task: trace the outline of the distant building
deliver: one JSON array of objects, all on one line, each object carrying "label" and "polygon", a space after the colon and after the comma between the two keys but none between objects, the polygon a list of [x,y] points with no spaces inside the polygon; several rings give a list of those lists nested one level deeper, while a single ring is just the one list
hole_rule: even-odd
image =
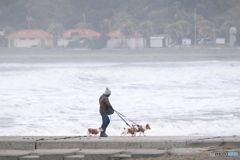
[{"label": "distant building", "polygon": [[5,36],[4,31],[0,31],[0,36],[4,36],[4,34]]},{"label": "distant building", "polygon": [[216,38],[215,43],[215,44],[222,45],[226,44],[225,39],[226,38]]},{"label": "distant building", "polygon": [[52,35],[51,35],[46,32],[42,30],[20,30],[13,33],[6,36],[6,37],[8,40],[8,48],[24,48],[37,47],[42,48],[49,47],[53,47],[53,42]]},{"label": "distant building", "polygon": [[107,42],[107,48],[129,48],[131,49],[142,48],[144,47],[146,42],[145,41],[143,37],[139,34],[136,33],[135,36],[128,38],[125,37],[121,32],[121,30],[116,30],[114,31],[109,33],[106,35],[110,37],[110,38]]},{"label": "distant building", "polygon": [[192,43],[191,44],[191,39],[185,38],[183,39],[182,40],[182,45],[186,46],[190,46]]},{"label": "distant building", "polygon": [[150,47],[153,48],[161,48],[170,47],[171,42],[171,38],[167,35],[154,35],[156,36],[151,36],[150,39]]},{"label": "distant building", "polygon": [[66,31],[62,34],[62,38],[58,40],[58,46],[60,46],[64,47],[68,46],[69,43],[72,42],[76,41],[80,43],[84,42],[87,39],[91,39],[96,38],[102,35],[100,34],[102,33],[99,33],[90,29],[71,29]]}]

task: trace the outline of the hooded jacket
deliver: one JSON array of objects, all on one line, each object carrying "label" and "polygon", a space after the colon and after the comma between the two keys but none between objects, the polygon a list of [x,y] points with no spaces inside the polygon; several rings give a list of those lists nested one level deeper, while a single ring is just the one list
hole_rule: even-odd
[{"label": "hooded jacket", "polygon": [[99,99],[100,108],[99,111],[101,113],[107,113],[108,108],[113,109],[113,107],[112,107],[108,98],[109,95],[103,94]]}]

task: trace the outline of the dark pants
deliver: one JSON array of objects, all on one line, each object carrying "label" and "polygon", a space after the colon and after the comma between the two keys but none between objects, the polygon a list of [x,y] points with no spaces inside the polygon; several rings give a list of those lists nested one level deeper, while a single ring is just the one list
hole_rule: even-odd
[{"label": "dark pants", "polygon": [[101,128],[103,129],[103,133],[105,133],[105,131],[108,126],[110,122],[110,120],[107,113],[101,113],[102,119],[102,124]]}]

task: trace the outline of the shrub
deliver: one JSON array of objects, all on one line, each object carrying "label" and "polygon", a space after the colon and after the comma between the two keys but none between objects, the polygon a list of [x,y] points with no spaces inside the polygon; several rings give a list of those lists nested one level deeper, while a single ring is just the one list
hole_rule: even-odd
[{"label": "shrub", "polygon": [[105,35],[102,35],[96,39],[93,39],[88,41],[89,47],[89,48],[93,49],[97,49],[95,50],[105,48],[107,45],[107,41],[109,38],[109,37]]}]

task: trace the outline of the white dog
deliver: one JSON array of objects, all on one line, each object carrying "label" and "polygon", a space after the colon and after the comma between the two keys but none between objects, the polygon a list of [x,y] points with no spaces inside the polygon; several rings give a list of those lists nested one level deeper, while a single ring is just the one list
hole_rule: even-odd
[{"label": "white dog", "polygon": [[139,135],[140,137],[142,132],[144,136],[146,136],[144,132],[147,130],[150,130],[151,128],[149,124],[145,125],[137,125],[138,129],[137,132],[139,132]]}]

